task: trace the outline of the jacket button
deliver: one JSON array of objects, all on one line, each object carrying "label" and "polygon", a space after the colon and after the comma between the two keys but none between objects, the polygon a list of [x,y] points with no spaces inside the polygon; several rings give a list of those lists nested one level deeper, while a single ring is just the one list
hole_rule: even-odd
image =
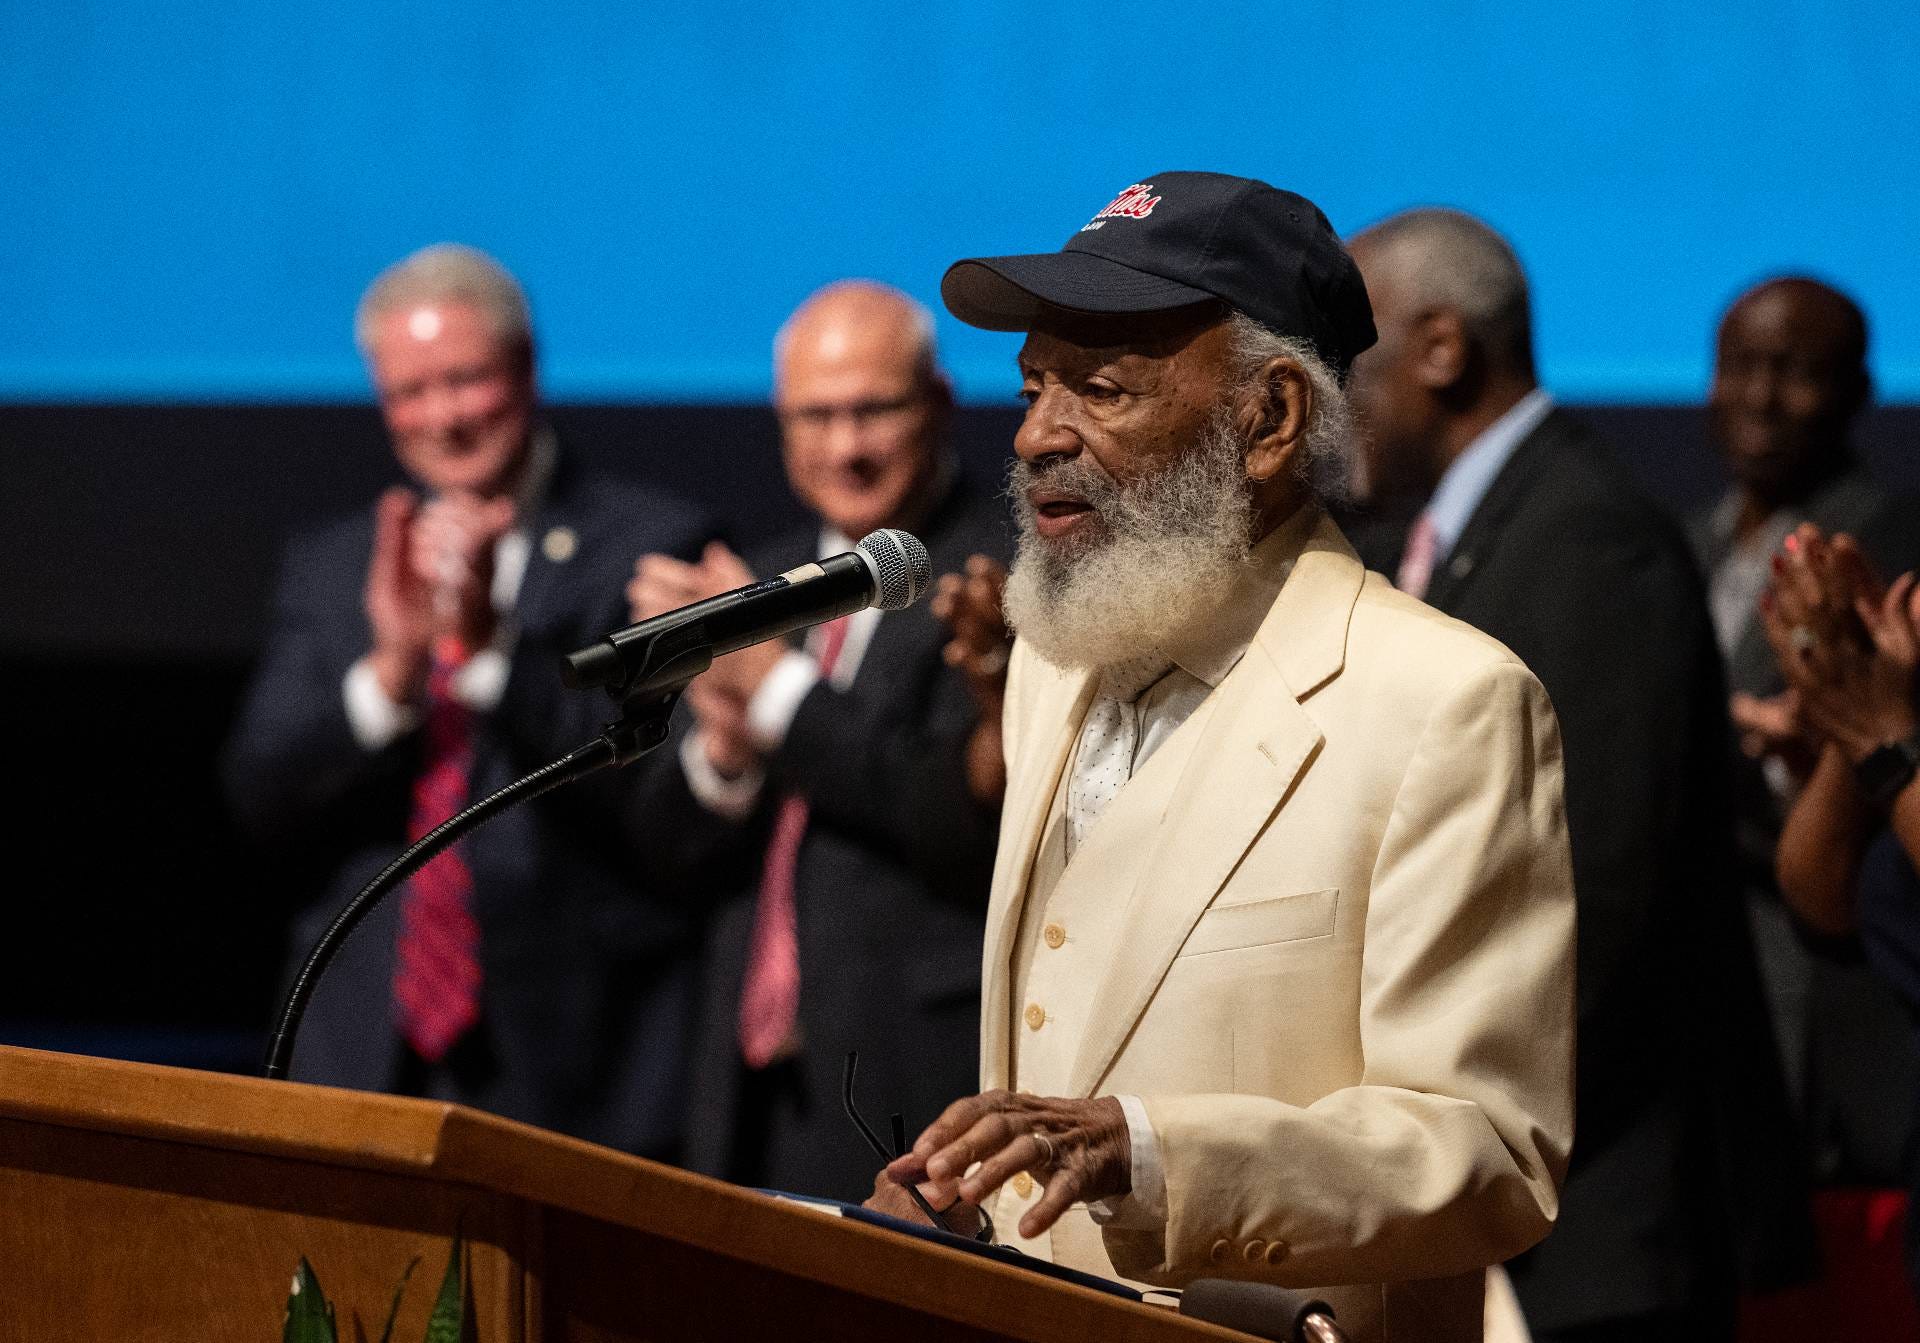
[{"label": "jacket button", "polygon": [[1210,1261],[1216,1264],[1225,1264],[1231,1256],[1232,1244],[1226,1239],[1222,1238],[1215,1241],[1211,1247],[1209,1255]]},{"label": "jacket button", "polygon": [[1027,1005],[1024,1014],[1024,1021],[1031,1030],[1038,1031],[1046,1021],[1046,1011],[1036,1003]]},{"label": "jacket button", "polygon": [[1023,1200],[1029,1198],[1033,1192],[1036,1183],[1027,1171],[1021,1171],[1014,1176],[1011,1182],[1011,1186],[1016,1196]]},{"label": "jacket button", "polygon": [[1064,943],[1066,939],[1066,934],[1063,926],[1057,923],[1048,923],[1043,930],[1043,938],[1047,946],[1052,949],[1059,949]]},{"label": "jacket button", "polygon": [[1265,1240],[1255,1239],[1247,1242],[1243,1248],[1242,1254],[1245,1261],[1250,1264],[1257,1264],[1261,1262],[1266,1246]]},{"label": "jacket button", "polygon": [[1267,1246],[1264,1257],[1267,1265],[1278,1265],[1286,1259],[1290,1251],[1290,1247],[1285,1241],[1275,1240]]}]

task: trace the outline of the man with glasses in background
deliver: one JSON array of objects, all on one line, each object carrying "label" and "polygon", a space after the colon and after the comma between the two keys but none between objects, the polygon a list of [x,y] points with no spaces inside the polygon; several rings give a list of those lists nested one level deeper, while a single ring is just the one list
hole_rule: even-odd
[{"label": "man with glasses in background", "polygon": [[[650,834],[711,852],[716,826],[731,832],[736,862],[709,867],[709,893],[717,902],[709,937],[704,1012],[696,1037],[688,1161],[694,1168],[744,1183],[857,1200],[871,1189],[871,1158],[840,1109],[845,1054],[860,1053],[863,1092],[921,1125],[974,1084],[979,945],[998,820],[998,739],[990,676],[971,682],[947,660],[963,654],[929,604],[897,612],[864,611],[812,629],[801,648],[774,641],[723,657],[686,691],[695,725],[679,746],[684,805],[641,820]],[[736,554],[716,543],[695,564],[656,554],[641,559],[629,592],[636,621],[847,549],[878,528],[906,528],[925,540],[937,575],[969,569],[975,583],[1011,548],[1005,508],[959,473],[946,443],[953,396],[935,357],[931,314],[904,294],[870,282],[844,282],[815,293],[787,321],[775,343],[775,399],[789,484],[818,521],[803,531]]]}]

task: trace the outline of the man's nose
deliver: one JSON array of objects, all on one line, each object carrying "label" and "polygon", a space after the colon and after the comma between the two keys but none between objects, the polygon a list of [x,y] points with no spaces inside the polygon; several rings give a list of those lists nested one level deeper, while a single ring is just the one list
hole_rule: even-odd
[{"label": "man's nose", "polygon": [[1741,403],[1751,412],[1770,415],[1780,408],[1784,381],[1776,370],[1760,364],[1745,371],[1738,384],[1738,393]]},{"label": "man's nose", "polygon": [[1078,436],[1071,427],[1068,402],[1064,392],[1057,389],[1045,389],[1030,402],[1014,441],[1015,453],[1030,466],[1050,457],[1074,457],[1082,447]]},{"label": "man's nose", "polygon": [[435,384],[423,389],[417,406],[422,426],[436,433],[448,433],[460,420],[459,398],[453,389],[441,384]]},{"label": "man's nose", "polygon": [[857,413],[843,409],[836,411],[828,416],[822,429],[822,445],[831,460],[837,464],[845,464],[859,458],[864,445],[866,430],[861,418]]}]

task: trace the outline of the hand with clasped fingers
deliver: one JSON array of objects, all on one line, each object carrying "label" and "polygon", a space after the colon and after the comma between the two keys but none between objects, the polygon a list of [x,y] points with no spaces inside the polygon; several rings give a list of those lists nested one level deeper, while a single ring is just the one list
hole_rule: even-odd
[{"label": "hand with clasped fingers", "polygon": [[1004,793],[1006,778],[1001,729],[1001,720],[1011,637],[1001,607],[1007,575],[1004,568],[986,555],[970,556],[963,573],[943,575],[936,584],[931,604],[933,615],[947,626],[949,640],[942,650],[945,662],[960,672],[980,710],[980,720],[965,750],[968,788],[981,803],[996,803]]},{"label": "hand with clasped fingers", "polygon": [[[758,764],[759,754],[748,732],[747,710],[756,689],[787,649],[785,644],[777,640],[743,649],[715,660],[712,666],[690,683],[684,697],[697,718],[707,761],[722,778],[735,779]],[[709,543],[698,561],[689,563],[661,553],[641,556],[627,590],[632,619],[638,622],[755,582],[753,574],[732,550],[717,540]]]},{"label": "hand with clasped fingers", "polygon": [[412,490],[397,485],[383,494],[376,505],[374,543],[363,601],[375,643],[368,657],[383,691],[397,704],[415,701],[425,685],[437,644],[448,644],[467,654],[486,646],[493,637],[497,618],[492,597],[495,547],[513,525],[515,512],[511,499],[448,494],[423,502]]},{"label": "hand with clasped fingers", "polygon": [[1819,740],[1834,745],[1855,765],[1882,744],[1911,737],[1919,723],[1914,704],[1916,664],[1920,664],[1920,588],[1910,572],[1885,585],[1851,537],[1842,534],[1829,540],[1810,524],[1794,531],[1774,563],[1775,575],[1761,606],[1767,634],[1806,728]]},{"label": "hand with clasped fingers", "polygon": [[1912,786],[1902,788],[1884,813],[1874,806],[1858,779],[1860,764],[1882,746],[1910,740],[1920,719],[1914,708],[1915,669],[1920,660],[1920,592],[1911,573],[1883,585],[1850,536],[1828,538],[1809,525],[1792,534],[1774,564],[1774,580],[1762,604],[1766,630],[1818,757],[1784,820],[1775,855],[1775,873],[1783,899],[1807,925],[1830,935],[1850,934],[1857,925],[1857,876],[1862,855],[1874,835],[1887,826],[1911,859],[1920,854],[1920,809]]},{"label": "hand with clasped fingers", "polygon": [[991,1091],[953,1103],[918,1139],[911,1150],[888,1165],[876,1180],[876,1194],[869,1204],[896,1215],[914,1217],[903,1186],[916,1182],[933,1207],[943,1212],[956,1202],[976,1209],[999,1187],[1022,1171],[1030,1173],[1046,1191],[1017,1225],[1020,1236],[1031,1239],[1049,1229],[1071,1205],[1122,1196],[1131,1191],[1131,1142],[1125,1115],[1118,1098],[1046,1098],[1006,1091]]}]

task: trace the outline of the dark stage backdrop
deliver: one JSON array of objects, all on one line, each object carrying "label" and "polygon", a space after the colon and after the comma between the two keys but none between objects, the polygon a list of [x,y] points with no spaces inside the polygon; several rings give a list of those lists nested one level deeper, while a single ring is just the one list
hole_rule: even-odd
[{"label": "dark stage backdrop", "polygon": [[[16,795],[4,827],[11,912],[0,946],[0,1040],[248,1067],[277,991],[287,914],[271,855],[250,852],[235,838],[216,789],[215,760],[262,634],[280,542],[293,528],[363,506],[396,475],[372,409],[338,406],[0,406],[0,731]],[[739,539],[765,535],[802,517],[781,481],[774,419],[762,407],[567,406],[550,412],[559,430],[606,467],[673,488],[707,505]],[[1723,483],[1694,409],[1606,407],[1587,410],[1657,497],[1679,512],[1708,501]],[[1860,426],[1862,454],[1889,480],[1920,490],[1920,407],[1877,409]],[[1001,475],[1018,408],[962,410],[955,431],[965,469],[989,480]]]}]

